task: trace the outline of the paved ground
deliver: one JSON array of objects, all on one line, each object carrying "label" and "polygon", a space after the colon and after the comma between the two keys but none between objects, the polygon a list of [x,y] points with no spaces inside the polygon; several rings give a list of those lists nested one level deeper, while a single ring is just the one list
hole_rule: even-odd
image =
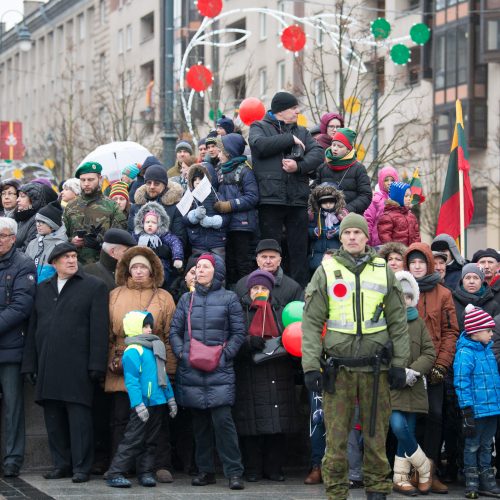
[{"label": "paved ground", "polygon": [[[0,479],[0,499],[15,500],[27,499],[40,500],[80,500],[135,499],[146,500],[165,499],[176,500],[199,499],[212,499],[223,500],[227,499],[270,500],[313,500],[326,498],[322,485],[314,486],[305,486],[302,482],[304,475],[299,473],[290,474],[286,482],[280,483],[265,481],[250,484],[246,483],[246,489],[242,491],[230,491],[227,487],[227,482],[222,476],[218,476],[217,484],[199,488],[195,488],[190,485],[191,478],[186,475],[176,474],[175,483],[159,485],[155,488],[141,488],[134,480],[131,490],[115,489],[107,487],[101,476],[96,476],[88,483],[75,485],[68,479],[47,481],[38,473],[31,473],[12,480]],[[451,489],[449,495],[427,495],[425,499],[433,499],[452,500],[463,499],[463,488],[457,486]],[[361,499],[365,498],[363,490],[351,490],[350,499]],[[400,495],[391,495],[390,498],[398,499],[409,498]]]}]

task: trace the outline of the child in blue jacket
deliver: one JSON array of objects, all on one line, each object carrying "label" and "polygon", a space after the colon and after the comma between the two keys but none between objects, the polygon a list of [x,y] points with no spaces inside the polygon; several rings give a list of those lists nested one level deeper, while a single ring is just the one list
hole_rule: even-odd
[{"label": "child in blue jacket", "polygon": [[479,495],[500,497],[500,489],[496,484],[494,471],[491,465],[491,446],[496,432],[498,415],[500,415],[500,377],[496,360],[492,350],[492,330],[495,326],[493,318],[483,310],[470,304],[465,309],[464,330],[457,343],[457,349],[454,364],[454,383],[463,419],[462,430],[465,438],[464,449],[464,470],[466,481],[465,497],[476,499]]},{"label": "child in blue jacket", "polygon": [[112,487],[127,488],[131,486],[131,482],[123,474],[132,469],[135,465],[139,484],[146,487],[157,486],[153,473],[157,443],[165,404],[169,406],[169,414],[172,419],[177,413],[177,403],[165,369],[166,355],[165,345],[157,336],[152,334],[153,316],[148,311],[131,311],[124,316],[123,323],[127,347],[122,357],[125,385],[130,399],[131,413],[123,438],[118,448],[107,473],[107,484]]}]

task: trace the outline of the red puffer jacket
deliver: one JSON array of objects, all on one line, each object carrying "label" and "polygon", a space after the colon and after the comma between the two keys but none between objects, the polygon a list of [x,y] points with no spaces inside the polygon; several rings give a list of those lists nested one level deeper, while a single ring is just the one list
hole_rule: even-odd
[{"label": "red puffer jacket", "polygon": [[421,241],[418,222],[416,217],[409,208],[400,206],[395,202],[389,199],[386,203],[384,211],[377,224],[377,229],[381,244],[392,242],[400,242],[407,246],[413,243]]}]

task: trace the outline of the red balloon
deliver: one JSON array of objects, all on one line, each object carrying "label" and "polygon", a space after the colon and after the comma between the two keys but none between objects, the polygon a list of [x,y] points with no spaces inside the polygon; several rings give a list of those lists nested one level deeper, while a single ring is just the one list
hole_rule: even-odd
[{"label": "red balloon", "polygon": [[285,349],[288,353],[294,356],[298,357],[302,357],[302,322],[296,322],[287,326],[283,332],[282,337],[282,342]]},{"label": "red balloon", "polygon": [[300,26],[296,25],[291,25],[284,30],[281,35],[281,40],[284,47],[289,50],[293,52],[297,52],[302,50],[306,43],[306,35],[304,31]]},{"label": "red balloon", "polygon": [[187,85],[196,91],[201,92],[207,89],[211,85],[213,80],[213,76],[210,70],[206,67],[202,65],[194,65],[189,69],[187,73],[186,78]]},{"label": "red balloon", "polygon": [[254,97],[250,97],[243,100],[239,107],[239,116],[241,120],[244,124],[249,125],[255,121],[260,120],[264,117],[266,111],[263,103],[258,99]]},{"label": "red balloon", "polygon": [[221,12],[222,8],[222,0],[198,0],[197,5],[198,10],[202,16],[210,17],[212,18],[217,16]]}]

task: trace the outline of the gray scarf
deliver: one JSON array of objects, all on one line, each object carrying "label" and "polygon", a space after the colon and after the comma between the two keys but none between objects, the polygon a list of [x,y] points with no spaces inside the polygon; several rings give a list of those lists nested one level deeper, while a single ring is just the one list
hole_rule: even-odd
[{"label": "gray scarf", "polygon": [[164,343],[158,336],[151,334],[142,334],[125,338],[125,344],[129,346],[130,345],[137,344],[147,348],[152,349],[154,355],[156,359],[158,383],[159,387],[167,387],[166,372],[165,366],[166,364],[166,351]]},{"label": "gray scarf", "polygon": [[440,276],[438,272],[431,273],[433,274],[426,275],[420,278],[416,278],[419,288],[420,292],[424,292],[429,291],[436,287],[440,280]]}]

